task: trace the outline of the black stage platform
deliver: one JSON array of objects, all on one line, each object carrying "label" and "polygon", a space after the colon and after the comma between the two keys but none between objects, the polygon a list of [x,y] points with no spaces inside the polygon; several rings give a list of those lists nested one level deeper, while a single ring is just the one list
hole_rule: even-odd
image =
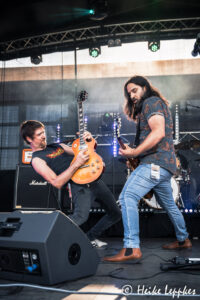
[{"label": "black stage platform", "polygon": [[[193,246],[191,250],[168,251],[161,249],[162,244],[174,240],[165,238],[142,238],[141,242],[141,246],[143,257],[139,263],[132,261],[124,263],[105,263],[101,261],[98,266],[97,273],[93,276],[72,281],[64,282],[49,288],[62,289],[62,291],[44,290],[31,287],[5,287],[0,289],[0,299],[5,300],[59,300],[70,299],[83,300],[117,299],[194,299],[200,299],[200,287],[199,283],[200,273],[200,266],[191,266],[189,270],[184,269],[163,271],[159,268],[161,263],[165,264],[174,257],[196,258],[200,258],[200,243],[198,237],[192,240]],[[122,248],[122,238],[107,238],[108,248],[99,250],[98,251],[99,256],[112,255]],[[64,292],[63,290],[67,290],[86,293],[81,295]],[[17,282],[0,279],[0,284],[13,283]],[[128,294],[132,291],[133,295],[129,296],[122,295],[123,291]],[[149,293],[155,293],[150,297]],[[112,293],[106,295],[105,293]],[[196,297],[189,297],[192,295]]]}]

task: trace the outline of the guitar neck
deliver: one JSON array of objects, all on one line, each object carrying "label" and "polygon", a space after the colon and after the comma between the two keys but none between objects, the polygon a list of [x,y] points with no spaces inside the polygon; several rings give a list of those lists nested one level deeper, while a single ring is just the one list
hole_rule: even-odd
[{"label": "guitar neck", "polygon": [[120,137],[117,137],[118,142],[122,149],[126,149],[126,147],[122,141]]},{"label": "guitar neck", "polygon": [[84,145],[85,143],[84,138],[83,140],[84,128],[84,120],[83,107],[82,102],[78,102],[78,118],[79,124],[80,140],[80,145]]},{"label": "guitar neck", "polygon": [[[118,142],[122,149],[126,149],[126,147],[122,141],[120,137],[117,137]],[[134,168],[135,166],[135,161],[138,159],[131,158],[127,158],[127,159]]]},{"label": "guitar neck", "polygon": [[[119,128],[120,130],[121,124],[121,118],[117,117],[119,118],[116,118],[116,129],[115,127],[117,139],[119,144],[123,150],[127,148],[126,147],[121,138],[120,137]],[[139,162],[139,159],[137,158],[127,158],[127,159],[129,162],[132,168],[134,169],[138,166]]]}]

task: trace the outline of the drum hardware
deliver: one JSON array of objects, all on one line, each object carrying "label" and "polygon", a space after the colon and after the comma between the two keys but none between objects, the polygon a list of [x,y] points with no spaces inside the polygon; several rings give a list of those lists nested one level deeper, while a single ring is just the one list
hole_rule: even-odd
[{"label": "drum hardware", "polygon": [[199,148],[200,146],[200,140],[189,140],[191,141],[186,141],[178,143],[179,144],[174,145],[175,150],[190,150],[195,148]]},{"label": "drum hardware", "polygon": [[183,181],[183,179],[182,175],[177,176],[179,177],[175,177],[177,181]]},{"label": "drum hardware", "polygon": [[132,171],[131,169],[127,167],[127,171],[126,172],[127,174],[126,179],[128,179]]},{"label": "drum hardware", "polygon": [[186,170],[182,169],[181,171],[181,175],[183,183],[189,184],[190,182],[190,173],[191,173],[188,169]]},{"label": "drum hardware", "polygon": [[177,177],[181,176],[182,169],[181,162],[177,155],[175,155],[176,159],[176,166],[177,168],[175,176]]},{"label": "drum hardware", "polygon": [[185,207],[182,196],[181,192],[179,192],[179,196],[177,202],[176,203],[178,207],[185,208]]},{"label": "drum hardware", "polygon": [[[180,197],[180,190],[179,185],[175,178],[173,177],[172,176],[171,181],[172,192],[175,203],[177,203]],[[162,209],[162,208],[157,201],[155,195],[152,195],[154,196],[150,199],[143,198],[142,200],[149,206],[156,209]],[[182,206],[183,205],[184,205],[182,200],[182,196],[180,201],[181,201]]]},{"label": "drum hardware", "polygon": [[200,207],[200,192],[196,198],[196,202],[198,206],[199,209]]}]

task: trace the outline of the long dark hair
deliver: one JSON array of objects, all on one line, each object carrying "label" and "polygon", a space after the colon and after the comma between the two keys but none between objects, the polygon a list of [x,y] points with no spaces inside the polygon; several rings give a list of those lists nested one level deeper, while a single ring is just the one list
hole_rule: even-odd
[{"label": "long dark hair", "polygon": [[[137,114],[141,112],[143,103],[145,99],[150,97],[152,96],[156,96],[160,98],[166,105],[169,105],[168,101],[164,98],[161,94],[145,77],[136,75],[136,76],[131,77],[125,84],[124,88],[125,102],[123,108],[124,113],[126,114],[129,119],[131,119],[135,120],[137,116]],[[141,101],[137,102],[136,105],[134,105],[127,91],[127,85],[131,83],[133,83],[140,86],[144,88],[145,86],[146,90],[145,93],[142,98]]]}]

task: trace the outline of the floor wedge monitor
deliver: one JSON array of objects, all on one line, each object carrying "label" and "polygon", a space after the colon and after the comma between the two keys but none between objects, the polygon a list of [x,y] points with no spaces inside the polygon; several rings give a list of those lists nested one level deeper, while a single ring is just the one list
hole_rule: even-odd
[{"label": "floor wedge monitor", "polygon": [[19,211],[21,210],[8,213],[0,213],[0,278],[24,282],[51,285],[69,280],[72,280],[95,274],[99,262],[99,258],[95,248],[93,248],[89,240],[82,230],[65,215],[59,211]]}]

